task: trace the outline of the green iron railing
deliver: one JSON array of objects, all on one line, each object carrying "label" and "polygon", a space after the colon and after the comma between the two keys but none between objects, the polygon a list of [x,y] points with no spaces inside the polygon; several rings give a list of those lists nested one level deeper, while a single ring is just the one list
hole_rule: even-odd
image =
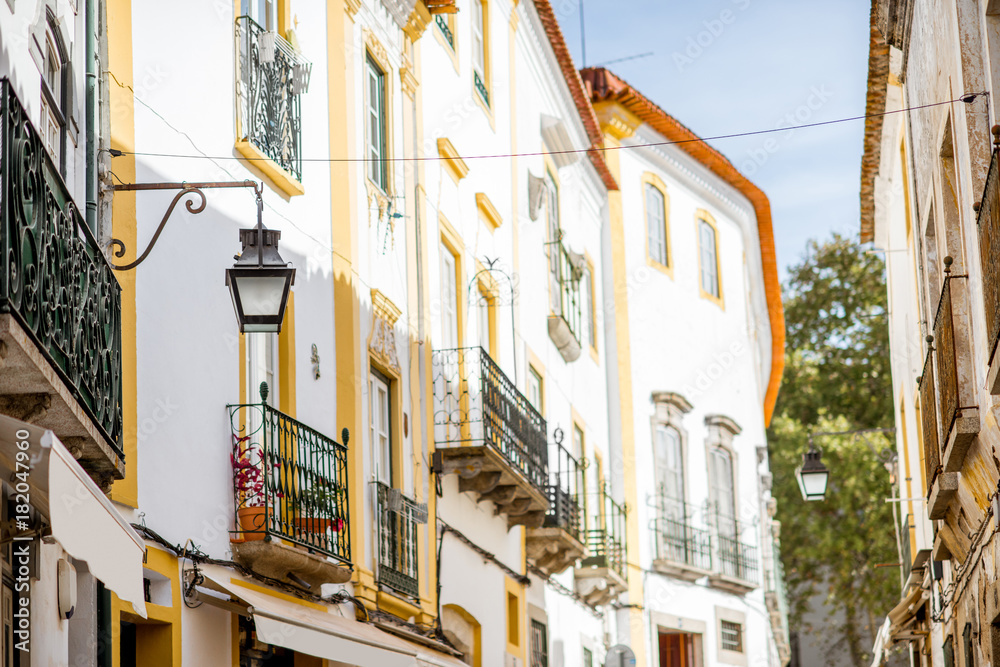
[{"label": "green iron railing", "polygon": [[392,488],[380,482],[375,482],[378,510],[377,525],[379,540],[378,582],[394,591],[415,598],[419,596],[417,541],[417,526],[427,522],[427,505],[417,503],[403,495],[400,490]]},{"label": "green iron railing", "polygon": [[448,24],[448,21],[445,15],[437,14],[435,17],[435,22],[438,28],[451,48],[454,49],[455,42],[453,33]]},{"label": "green iron railing", "polygon": [[279,538],[350,564],[349,503],[347,488],[347,428],[342,431],[343,445],[266,404],[268,387],[262,382],[262,403],[229,405],[234,445],[232,454],[237,530],[244,540],[268,540]]},{"label": "green iron railing", "polygon": [[0,313],[11,313],[56,371],[116,455],[123,460],[122,431],[122,383],[121,288],[93,232],[87,226],[31,120],[18,99],[8,79],[0,80],[0,231]]},{"label": "green iron railing", "polygon": [[602,488],[593,495],[592,512],[586,532],[586,545],[590,555],[581,561],[582,567],[605,567],[613,571],[624,579],[627,575],[626,527],[627,507],[613,500],[607,491],[606,484],[602,484]]},{"label": "green iron railing", "polygon": [[490,104],[490,94],[479,72],[474,72],[474,84],[477,92],[488,107]]}]

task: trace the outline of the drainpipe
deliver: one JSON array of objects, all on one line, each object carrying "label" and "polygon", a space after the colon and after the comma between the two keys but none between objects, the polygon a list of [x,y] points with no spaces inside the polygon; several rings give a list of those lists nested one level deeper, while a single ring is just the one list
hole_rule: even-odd
[{"label": "drainpipe", "polygon": [[85,116],[86,134],[85,148],[86,152],[85,186],[86,204],[85,217],[87,225],[97,236],[98,181],[97,174],[98,144],[97,131],[98,109],[98,31],[99,27],[98,12],[99,0],[85,0],[86,68]]}]

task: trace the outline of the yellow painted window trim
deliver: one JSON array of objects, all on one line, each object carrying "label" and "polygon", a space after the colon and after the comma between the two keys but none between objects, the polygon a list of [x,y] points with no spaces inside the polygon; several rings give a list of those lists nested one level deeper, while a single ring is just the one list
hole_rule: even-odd
[{"label": "yellow painted window trim", "polygon": [[482,217],[488,224],[491,231],[495,230],[502,225],[503,221],[499,212],[485,193],[476,193],[476,199],[477,207]]},{"label": "yellow painted window trim", "polygon": [[443,160],[444,164],[452,178],[457,183],[467,175],[470,169],[468,165],[462,158],[453,144],[448,138],[440,138],[436,141],[439,155]]},{"label": "yellow painted window trim", "polygon": [[[718,305],[721,309],[725,310],[723,285],[721,271],[721,260],[719,250],[719,233],[718,226],[713,216],[706,209],[698,209],[695,216],[696,236],[698,246],[697,250],[698,262],[698,279],[699,293],[701,297]],[[704,290],[702,282],[701,261],[701,245],[700,224],[703,220],[714,229],[716,271],[719,293],[718,297]]]},{"label": "yellow painted window trim", "polygon": [[[507,653],[517,657],[523,658],[527,642],[526,623],[526,613],[523,587],[510,577],[505,576],[504,598],[505,624],[504,641]],[[517,609],[517,644],[510,643],[510,629],[511,623],[509,601],[510,597],[515,598]]]},{"label": "yellow painted window trim", "polygon": [[[647,265],[674,279],[674,264],[672,256],[673,245],[670,236],[670,199],[666,185],[662,179],[652,172],[647,171],[641,176],[642,190],[641,194],[643,203],[643,224]],[[665,265],[650,256],[648,220],[648,212],[647,208],[648,202],[645,189],[646,184],[661,192],[664,202],[664,236],[666,244],[667,261]]]},{"label": "yellow painted window trim", "polygon": [[[384,159],[388,161],[388,165],[392,165],[393,145],[393,126],[391,115],[394,102],[392,98],[393,88],[391,84],[393,68],[385,48],[373,33],[367,29],[363,29],[363,37],[366,59],[371,58],[381,71],[383,76],[383,110],[386,115],[383,119],[384,135]],[[379,199],[380,215],[393,193],[393,180],[391,167],[387,165],[385,175],[385,187],[381,187],[370,179],[367,162],[364,170],[366,183],[369,189],[369,198]],[[364,143],[366,154],[368,149],[368,124],[366,120],[364,134]],[[365,109],[367,109],[368,86],[366,77],[364,97]],[[367,68],[364,76],[367,77]]]},{"label": "yellow painted window trim", "polygon": [[482,667],[482,627],[478,620],[462,607],[454,604],[447,604],[443,606],[442,610],[446,609],[455,612],[467,622],[473,629],[473,638],[474,644],[472,657],[473,661],[471,667]]},{"label": "yellow painted window trim", "polygon": [[235,145],[236,150],[245,158],[253,169],[260,172],[277,189],[289,197],[301,195],[305,193],[304,187],[300,181],[257,148],[252,142],[239,140]]}]

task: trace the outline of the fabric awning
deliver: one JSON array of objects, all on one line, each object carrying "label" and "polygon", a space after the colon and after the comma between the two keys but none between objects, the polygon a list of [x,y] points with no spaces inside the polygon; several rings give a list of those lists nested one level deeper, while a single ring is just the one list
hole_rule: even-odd
[{"label": "fabric awning", "polygon": [[[339,615],[335,610],[324,611],[266,594],[239,584],[231,571],[219,566],[202,566],[201,572],[204,579],[198,587],[199,599],[211,603],[210,592],[227,596],[247,609],[254,619],[258,640],[317,657],[363,667],[415,667],[427,664],[437,667],[468,667],[465,663],[453,657],[438,653],[380,630],[372,625]],[[226,606],[231,602],[218,598]]]},{"label": "fabric awning", "polygon": [[877,633],[873,649],[873,660],[870,667],[879,667],[883,664],[885,651],[886,647],[890,645],[891,641],[890,636],[890,631],[891,621],[887,617]]},{"label": "fabric awning", "polygon": [[[90,572],[121,599],[131,603],[135,613],[145,617],[143,566],[145,544],[69,452],[51,431],[0,414],[0,475],[17,490],[18,484],[27,483],[31,503],[50,527],[52,536],[73,559],[85,561]],[[18,452],[27,453],[30,470],[25,470],[23,457],[19,468]]]}]

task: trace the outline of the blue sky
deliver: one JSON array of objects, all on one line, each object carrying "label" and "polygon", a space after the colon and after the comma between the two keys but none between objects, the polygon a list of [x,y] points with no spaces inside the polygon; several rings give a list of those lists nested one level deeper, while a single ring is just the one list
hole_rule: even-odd
[{"label": "blue sky", "polygon": [[[617,0],[587,0],[584,6],[587,65],[598,65],[605,61],[651,51],[655,56],[606,65],[702,137],[818,122],[864,114],[866,84],[870,3],[866,0],[838,0],[832,4],[797,0]],[[784,278],[784,267],[800,261],[808,238],[827,238],[833,230],[856,237],[859,225],[859,184],[864,122],[854,122],[710,142],[765,191],[771,201],[778,261]],[[579,0],[552,0],[577,66],[581,64]]]}]

